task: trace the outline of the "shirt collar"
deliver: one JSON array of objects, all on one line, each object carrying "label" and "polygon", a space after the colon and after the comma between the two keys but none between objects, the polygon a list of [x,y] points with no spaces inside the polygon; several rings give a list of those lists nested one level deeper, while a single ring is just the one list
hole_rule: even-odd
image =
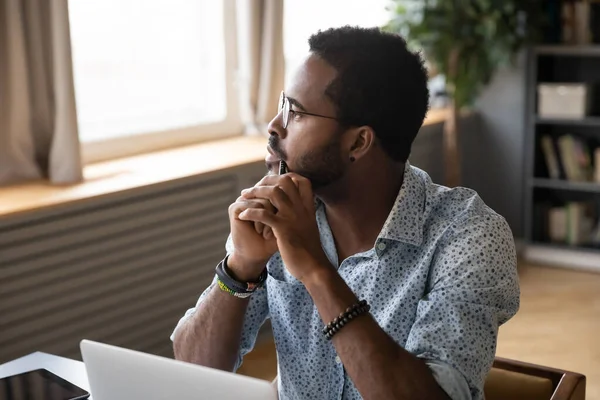
[{"label": "shirt collar", "polygon": [[[403,182],[392,209],[385,222],[376,240],[376,249],[382,240],[389,240],[402,242],[418,246],[422,244],[423,240],[425,197],[425,191],[424,182],[417,176],[417,169],[411,166],[407,160],[405,167]],[[317,214],[321,213],[322,220],[326,221],[325,213],[323,203],[315,196],[315,203]],[[385,249],[385,245],[379,248],[378,254]],[[327,231],[329,236],[333,237],[327,224]],[[325,227],[319,226],[321,232]]]},{"label": "shirt collar", "polygon": [[403,242],[417,246],[421,245],[423,240],[423,230],[424,224],[423,217],[425,205],[425,189],[423,181],[418,177],[415,169],[407,161],[404,173],[403,183],[397,197],[392,209],[378,237],[378,241],[384,239]]}]

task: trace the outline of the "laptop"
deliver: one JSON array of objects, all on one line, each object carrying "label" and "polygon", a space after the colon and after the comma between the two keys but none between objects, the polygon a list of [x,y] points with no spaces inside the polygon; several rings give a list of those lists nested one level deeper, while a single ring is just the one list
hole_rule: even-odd
[{"label": "laptop", "polygon": [[87,340],[83,340],[80,345],[83,360],[86,368],[93,400],[129,400],[134,399],[157,400],[201,400],[205,399],[234,400],[244,399],[251,400],[277,400],[276,390],[270,382],[153,355]]}]

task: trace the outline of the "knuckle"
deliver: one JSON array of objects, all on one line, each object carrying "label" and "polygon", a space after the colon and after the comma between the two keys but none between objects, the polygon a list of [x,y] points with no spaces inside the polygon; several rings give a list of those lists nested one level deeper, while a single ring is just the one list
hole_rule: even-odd
[{"label": "knuckle", "polygon": [[266,175],[268,176],[264,176],[255,186],[263,186],[267,184],[270,181],[271,177],[272,176]]},{"label": "knuckle", "polygon": [[290,185],[294,184],[293,179],[292,177],[288,175],[284,175],[280,180],[280,184],[289,186]]},{"label": "knuckle", "polygon": [[237,201],[236,203],[232,203],[228,208],[229,215],[230,214],[231,214],[235,212],[238,206],[238,205]]},{"label": "knuckle", "polygon": [[260,207],[266,209],[264,210],[269,210],[273,211],[275,208],[269,200],[261,199],[260,203],[262,207]]}]

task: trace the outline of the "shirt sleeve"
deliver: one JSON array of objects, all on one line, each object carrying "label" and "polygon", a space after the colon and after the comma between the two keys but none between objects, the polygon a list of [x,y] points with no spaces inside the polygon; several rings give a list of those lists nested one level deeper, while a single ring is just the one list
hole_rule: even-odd
[{"label": "shirt sleeve", "polygon": [[[269,317],[269,312],[266,285],[259,289],[250,297],[250,301],[246,313],[242,331],[239,354],[234,370],[237,370],[242,364],[243,357],[251,351],[254,347],[260,328]],[[169,339],[173,341],[177,331],[195,312],[197,308],[203,301],[216,284],[216,275],[211,284],[200,296],[195,307],[188,309],[179,321]],[[230,235],[226,244],[226,250],[228,255],[233,252],[233,244]]]},{"label": "shirt sleeve", "polygon": [[426,361],[439,384],[453,400],[473,399],[483,399],[484,382],[494,360],[499,326],[512,317],[518,311],[520,294],[518,281],[516,255],[512,233],[505,220],[498,215],[490,213],[467,218],[452,225],[438,244],[430,272],[428,293],[419,301],[415,322],[412,327],[406,345],[406,349]]}]

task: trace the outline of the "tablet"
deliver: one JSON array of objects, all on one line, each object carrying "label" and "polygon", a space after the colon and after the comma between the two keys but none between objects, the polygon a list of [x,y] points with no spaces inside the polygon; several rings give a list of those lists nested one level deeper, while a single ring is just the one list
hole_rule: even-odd
[{"label": "tablet", "polygon": [[86,399],[90,396],[88,392],[76,386],[45,369],[36,370],[0,379],[0,400],[71,400]]}]

